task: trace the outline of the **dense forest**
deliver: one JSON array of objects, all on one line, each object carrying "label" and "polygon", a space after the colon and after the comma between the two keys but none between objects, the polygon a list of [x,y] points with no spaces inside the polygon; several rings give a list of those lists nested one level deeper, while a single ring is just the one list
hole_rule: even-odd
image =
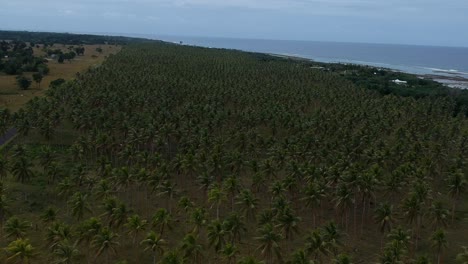
[{"label": "dense forest", "polygon": [[25,42],[48,44],[61,44],[74,45],[97,44],[101,44],[122,45],[132,43],[150,42],[154,42],[154,40],[145,39],[141,38],[137,38],[118,36],[108,36],[85,34],[58,33],[46,32],[13,31],[4,31],[0,30],[0,40],[20,41]]},{"label": "dense forest", "polygon": [[46,97],[34,99],[16,113],[0,112],[0,127],[3,132],[12,124],[20,135],[4,148],[0,164],[0,211],[2,260],[32,263],[289,263],[466,263],[468,256],[468,207],[467,196],[468,121],[452,96],[404,97],[372,90],[357,84],[339,71],[327,71],[312,68],[307,63],[236,51],[209,49],[160,43],[126,45],[121,52],[108,58],[104,64],[79,75],[77,79],[49,88]]}]

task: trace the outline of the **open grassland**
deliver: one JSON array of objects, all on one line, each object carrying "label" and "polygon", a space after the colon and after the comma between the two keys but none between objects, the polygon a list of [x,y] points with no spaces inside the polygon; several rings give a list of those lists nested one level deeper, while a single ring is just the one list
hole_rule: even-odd
[{"label": "open grassland", "polygon": [[[5,228],[0,243],[2,248],[21,238],[28,239],[34,248],[30,263],[49,263],[62,259],[66,248],[68,263],[183,263],[234,263],[252,257],[251,263],[437,263],[438,258],[445,263],[455,263],[456,256],[468,242],[468,198],[466,178],[468,171],[468,119],[462,114],[455,115],[455,103],[448,98],[438,97],[417,99],[386,95],[360,88],[339,74],[311,69],[300,62],[241,52],[160,44],[130,45],[78,79],[51,90],[48,96],[30,102],[16,121],[20,136],[5,149],[0,169],[4,189],[0,211],[7,206],[9,214],[1,219]],[[13,232],[11,216],[27,222],[20,232]],[[430,262],[416,262],[425,255]],[[12,255],[4,251],[0,261]]]},{"label": "open grassland", "polygon": [[[91,67],[99,65],[111,54],[116,54],[121,48],[120,46],[110,45],[84,45],[85,50],[84,56],[78,56],[70,62],[58,63],[57,60],[51,60],[46,64],[49,66],[50,70],[49,74],[45,76],[39,87],[34,81],[28,90],[21,90],[16,83],[16,76],[10,75],[0,74],[0,107],[9,109],[12,111],[16,111],[23,106],[27,102],[36,96],[43,96],[51,81],[61,78],[66,80],[70,80],[76,77],[76,73],[84,71]],[[68,48],[70,45],[55,44],[51,49],[60,49],[64,52],[69,52]],[[40,48],[34,48],[34,56],[44,56],[46,55],[42,49],[42,45],[39,44]],[[99,46],[103,49],[102,53],[95,51]],[[25,73],[24,75],[31,78],[32,73]]]}]

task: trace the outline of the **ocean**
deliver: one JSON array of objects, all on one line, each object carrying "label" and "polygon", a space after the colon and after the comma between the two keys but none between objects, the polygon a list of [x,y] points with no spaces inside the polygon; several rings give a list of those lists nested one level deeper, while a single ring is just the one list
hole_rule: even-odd
[{"label": "ocean", "polygon": [[443,82],[452,87],[468,88],[468,48],[462,47],[445,47],[406,45],[383,44],[351,43],[306,41],[267,40],[223,38],[169,36],[149,36],[144,37],[177,43],[181,42],[186,45],[192,45],[213,48],[219,48],[234,49],[246,51],[278,54],[305,58],[321,62],[332,62],[368,65],[382,68],[386,68],[419,75],[434,75],[442,77],[437,80]]}]

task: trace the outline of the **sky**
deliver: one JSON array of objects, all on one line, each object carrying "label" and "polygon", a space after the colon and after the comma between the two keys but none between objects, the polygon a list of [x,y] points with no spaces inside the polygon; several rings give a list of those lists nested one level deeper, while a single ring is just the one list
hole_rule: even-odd
[{"label": "sky", "polygon": [[167,35],[267,39],[330,41],[428,45],[443,46],[459,46],[468,47],[468,36],[466,32],[468,25],[468,0],[73,0],[0,0],[0,29],[83,33],[144,34],[158,36]]}]

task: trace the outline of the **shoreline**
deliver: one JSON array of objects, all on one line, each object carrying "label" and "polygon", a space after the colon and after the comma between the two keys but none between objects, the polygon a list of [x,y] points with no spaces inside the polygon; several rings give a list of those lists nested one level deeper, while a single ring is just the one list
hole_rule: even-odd
[{"label": "shoreline", "polygon": [[384,68],[390,71],[411,74],[421,78],[434,81],[439,83],[447,87],[454,89],[468,89],[468,78],[460,76],[455,73],[447,73],[452,75],[437,74],[440,73],[446,73],[445,71],[437,70],[433,70],[432,73],[423,74],[419,74],[398,69],[382,67],[378,67],[373,65],[367,64],[354,63],[340,62],[328,62],[320,61],[308,58],[295,55],[282,54],[272,53],[265,53],[265,54],[279,58],[295,60],[302,61],[314,62],[324,64],[333,64],[354,65],[377,68]]}]

